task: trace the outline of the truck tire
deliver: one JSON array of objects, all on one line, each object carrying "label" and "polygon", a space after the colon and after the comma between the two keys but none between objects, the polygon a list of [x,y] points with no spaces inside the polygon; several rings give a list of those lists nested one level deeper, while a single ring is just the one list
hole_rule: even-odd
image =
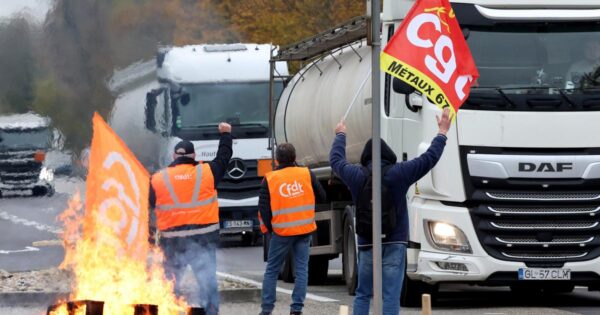
[{"label": "truck tire", "polygon": [[281,272],[280,273],[280,279],[285,282],[288,283],[293,283],[295,278],[294,261],[292,251],[289,251],[284,261]]},{"label": "truck tire", "polygon": [[358,266],[357,261],[356,243],[353,220],[353,213],[352,209],[348,209],[345,216],[343,228],[343,248],[342,255],[343,275],[349,295],[355,295],[355,291],[357,286],[357,270]]},{"label": "truck tire", "polygon": [[437,291],[436,287],[417,280],[411,280],[405,273],[402,289],[400,300],[401,307],[421,307],[422,294],[430,294],[432,303],[434,302]]},{"label": "truck tire", "polygon": [[309,260],[308,279],[308,285],[321,285],[325,283],[327,279],[328,272],[329,258],[326,256],[310,256]]}]

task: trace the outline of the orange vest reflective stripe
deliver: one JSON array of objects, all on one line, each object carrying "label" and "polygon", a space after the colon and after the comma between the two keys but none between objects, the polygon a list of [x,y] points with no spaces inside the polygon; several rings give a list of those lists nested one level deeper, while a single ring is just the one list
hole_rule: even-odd
[{"label": "orange vest reflective stripe", "polygon": [[[308,168],[300,167],[287,167],[280,170],[270,172],[265,175],[269,189],[270,195],[270,202],[272,214],[271,224],[274,232],[281,236],[289,236],[307,234],[316,230],[315,215],[315,198],[312,186],[310,173]],[[261,224],[261,230],[266,231],[266,228],[262,222],[262,218],[259,217]]]},{"label": "orange vest reflective stripe", "polygon": [[178,226],[194,224],[201,225],[219,223],[219,218],[217,193],[214,186],[214,178],[211,170],[209,164],[200,164],[196,166],[189,164],[184,164],[173,167],[169,167],[157,173],[152,176],[151,183],[156,195],[156,208],[155,206],[157,225],[158,229],[162,231]]}]

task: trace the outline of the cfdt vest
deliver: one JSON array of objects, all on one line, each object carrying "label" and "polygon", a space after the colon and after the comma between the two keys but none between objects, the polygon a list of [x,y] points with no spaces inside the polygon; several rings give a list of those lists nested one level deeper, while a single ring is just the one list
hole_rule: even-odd
[{"label": "cfdt vest", "polygon": [[[315,215],[315,199],[311,181],[311,176],[308,168],[300,167],[287,167],[280,170],[270,172],[265,175],[269,189],[272,215],[271,225],[275,234],[282,236],[290,236],[307,234],[316,230]],[[259,215],[262,230],[265,234],[267,230]]]}]

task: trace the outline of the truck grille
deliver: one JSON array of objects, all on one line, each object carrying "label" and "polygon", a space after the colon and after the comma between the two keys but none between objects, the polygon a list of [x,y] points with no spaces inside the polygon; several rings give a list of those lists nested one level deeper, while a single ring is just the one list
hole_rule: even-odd
[{"label": "truck grille", "polygon": [[38,181],[39,175],[42,167],[41,163],[34,160],[35,151],[6,151],[0,153],[0,183],[7,186],[12,186],[16,189],[33,185]]},{"label": "truck grille", "polygon": [[559,207],[555,208],[548,207],[540,208],[530,208],[522,207],[524,208],[510,207],[488,207],[488,209],[498,215],[507,214],[528,214],[532,215],[539,214],[571,214],[575,213],[580,214],[594,214],[600,211],[600,207],[583,207],[563,208]]},{"label": "truck grille", "polygon": [[512,259],[527,260],[559,260],[572,259],[583,258],[589,253],[585,251],[569,252],[559,252],[555,253],[549,252],[533,252],[529,251],[525,252],[517,252],[506,253],[508,252],[501,252],[504,256]]},{"label": "truck grille", "polygon": [[244,160],[243,162],[246,169],[245,175],[238,179],[233,179],[227,172],[217,188],[219,198],[237,200],[249,198],[253,197],[257,197],[263,178],[258,176],[258,164],[257,160]]},{"label": "truck grille", "polygon": [[502,260],[529,262],[538,262],[554,259],[560,262],[587,260],[600,256],[600,216],[596,215],[599,207],[585,206],[578,207],[570,206],[509,206],[480,205],[471,209],[471,214],[479,238],[485,250],[491,255]]},{"label": "truck grille", "polygon": [[[468,147],[461,147],[461,159],[467,195],[467,203],[477,235],[482,246],[489,255],[499,260],[523,262],[529,265],[542,265],[550,263],[559,265],[569,262],[592,260],[600,256],[600,179],[559,178],[492,178],[471,176],[466,163],[469,153],[517,156],[521,154],[530,156],[535,154],[560,155],[564,153],[556,149],[529,151],[523,149]],[[564,154],[569,155],[600,154],[600,149],[572,150]]]},{"label": "truck grille", "polygon": [[600,199],[600,194],[594,193],[528,193],[522,193],[514,192],[508,193],[486,192],[487,196],[493,199],[510,200],[595,200]]}]

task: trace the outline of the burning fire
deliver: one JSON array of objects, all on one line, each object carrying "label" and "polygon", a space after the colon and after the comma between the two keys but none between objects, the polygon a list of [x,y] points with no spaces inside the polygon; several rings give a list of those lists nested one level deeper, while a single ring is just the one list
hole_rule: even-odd
[{"label": "burning fire", "polygon": [[[147,259],[135,259],[123,254],[122,242],[114,234],[113,230],[100,220],[91,220],[92,216],[84,216],[83,205],[79,192],[69,201],[69,207],[58,217],[64,224],[63,238],[65,249],[65,258],[60,268],[72,270],[75,278],[69,300],[73,301],[88,300],[104,302],[104,315],[123,315],[134,314],[134,304],[151,304],[158,305],[159,315],[179,314],[186,311],[187,305],[183,299],[176,298],[173,292],[174,283],[166,280],[162,265],[163,255],[159,248],[151,247]],[[66,303],[51,313],[53,315],[68,315]],[[75,313],[86,314],[84,310]],[[108,215],[119,215],[116,212]]]}]

